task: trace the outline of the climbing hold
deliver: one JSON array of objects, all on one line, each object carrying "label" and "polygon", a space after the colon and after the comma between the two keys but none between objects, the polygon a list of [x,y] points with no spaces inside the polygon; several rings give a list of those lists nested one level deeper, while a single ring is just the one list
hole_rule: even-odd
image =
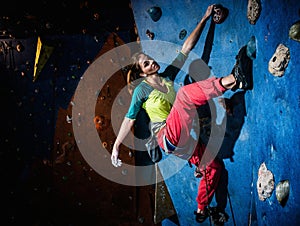
[{"label": "climbing hold", "polygon": [[104,116],[102,116],[96,115],[94,118],[94,123],[97,130],[102,130],[104,125],[105,125],[105,120]]},{"label": "climbing hold", "polygon": [[276,189],[276,197],[278,201],[281,205],[281,206],[285,206],[285,205],[287,201],[289,196],[290,186],[289,181],[287,180],[282,180],[284,181],[281,181],[277,184]]},{"label": "climbing hold", "polygon": [[130,152],[128,153],[130,158],[134,157],[133,156],[133,152],[132,151],[128,151]]},{"label": "climbing hold", "polygon": [[16,47],[17,52],[23,52],[25,48],[21,42],[19,41],[18,40]]},{"label": "climbing hold", "polygon": [[290,58],[290,53],[288,48],[282,44],[279,44],[277,47],[275,52],[269,62],[269,64],[268,68],[269,72],[275,76],[281,77],[284,73],[286,68],[288,65]]},{"label": "climbing hold", "polygon": [[156,22],[160,19],[162,15],[162,11],[160,7],[156,6],[154,6],[150,8],[147,11],[147,12],[153,21]]},{"label": "climbing hold", "polygon": [[107,142],[103,142],[102,144],[103,148],[107,148],[108,145]]},{"label": "climbing hold", "polygon": [[63,163],[66,159],[67,154],[72,151],[74,151],[75,146],[74,142],[72,142],[66,141],[62,146],[62,152],[55,160],[55,164]]},{"label": "climbing hold", "polygon": [[146,31],[146,35],[147,35],[149,39],[153,40],[154,38],[154,33],[152,32],[148,29]]},{"label": "climbing hold", "polygon": [[219,24],[223,23],[227,17],[229,13],[229,10],[227,8],[223,7],[224,6],[220,4],[216,4],[214,7],[213,12],[213,19],[214,23]]},{"label": "climbing hold", "polygon": [[289,37],[294,40],[300,42],[300,21],[297,21],[297,22],[293,24],[290,28],[289,33]]},{"label": "climbing hold", "polygon": [[72,121],[72,117],[69,115],[67,115],[66,118],[67,123],[71,123]]},{"label": "climbing hold", "polygon": [[181,30],[179,35],[179,39],[183,40],[186,36],[187,32],[184,28],[183,30]]},{"label": "climbing hold", "polygon": [[249,41],[248,41],[246,50],[247,52],[247,56],[252,60],[254,60],[256,57],[256,41],[254,36],[252,36]]},{"label": "climbing hold", "polygon": [[261,11],[261,4],[260,0],[248,0],[247,12],[247,16],[249,23],[253,25],[256,24],[257,21],[260,15]]},{"label": "climbing hold", "polygon": [[274,189],[274,177],[271,171],[267,169],[265,162],[264,164],[263,162],[260,166],[258,173],[257,187],[258,197],[259,195],[259,200],[264,201],[271,196]]}]

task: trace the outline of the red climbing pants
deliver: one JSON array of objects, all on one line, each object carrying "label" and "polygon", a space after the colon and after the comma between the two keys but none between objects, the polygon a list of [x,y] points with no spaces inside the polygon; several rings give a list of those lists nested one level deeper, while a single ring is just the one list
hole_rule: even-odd
[{"label": "red climbing pants", "polygon": [[[158,132],[157,136],[158,142],[161,148],[165,149],[163,136],[165,136],[170,143],[177,147],[186,147],[186,146],[190,139],[190,134],[197,111],[197,107],[206,104],[208,100],[223,94],[226,90],[220,83],[220,78],[212,77],[205,80],[199,81],[182,87],[178,90],[175,101],[170,113],[167,118],[165,127]],[[206,171],[203,171],[203,177],[200,182],[197,197],[198,207],[201,209],[208,205],[212,198],[219,180],[221,173],[222,166],[213,159],[205,165]],[[205,150],[205,146],[197,144],[194,149],[191,159],[191,163],[198,164],[202,157]]]},{"label": "red climbing pants", "polygon": [[[168,140],[174,145],[178,147],[184,147],[190,138],[190,134],[192,127],[193,121],[197,113],[197,107],[198,107],[207,103],[207,101],[215,97],[222,95],[226,90],[220,83],[220,78],[212,77],[205,80],[200,81],[187,85],[181,87],[178,91],[172,108],[166,120],[166,126],[162,129],[164,133]],[[163,144],[161,137],[162,131],[160,131],[158,136],[159,143],[163,149],[162,143]]]},{"label": "red climbing pants", "polygon": [[[198,193],[196,199],[196,200],[198,204],[198,208],[202,210],[210,204],[218,186],[224,165],[218,160],[214,158],[214,159],[206,164],[199,167],[201,172],[203,176],[200,181],[198,188]],[[201,163],[200,162],[205,150],[205,146],[202,144],[198,144],[196,147],[194,152],[192,156],[189,161],[193,164],[197,166]]]}]

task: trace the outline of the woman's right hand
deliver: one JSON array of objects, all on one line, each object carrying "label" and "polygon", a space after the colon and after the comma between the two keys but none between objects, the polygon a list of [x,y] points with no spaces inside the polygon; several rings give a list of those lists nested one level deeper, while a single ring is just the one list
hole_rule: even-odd
[{"label": "woman's right hand", "polygon": [[114,145],[113,148],[111,156],[111,161],[113,166],[116,167],[120,167],[122,165],[122,161],[118,158],[119,154],[119,148]]},{"label": "woman's right hand", "polygon": [[213,10],[215,6],[213,3],[212,5],[208,6],[208,7],[203,17],[204,20],[207,20],[212,14]]}]

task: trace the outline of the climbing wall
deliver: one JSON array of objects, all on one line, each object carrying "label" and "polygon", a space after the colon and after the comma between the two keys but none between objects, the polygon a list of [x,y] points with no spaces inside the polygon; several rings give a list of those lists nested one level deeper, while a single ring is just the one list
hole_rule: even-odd
[{"label": "climbing wall", "polygon": [[[89,123],[84,121],[87,117],[83,111],[75,115],[73,109],[79,103],[73,98],[72,98],[67,109],[60,109],[58,113],[58,118],[56,124],[56,131],[54,139],[55,147],[53,154],[54,185],[55,189],[68,206],[66,206],[66,214],[65,219],[60,217],[61,222],[63,219],[67,223],[71,214],[75,214],[76,221],[81,225],[88,224],[129,225],[135,225],[142,224],[154,225],[153,211],[154,189],[150,186],[146,186],[138,187],[125,185],[96,171],[77,145],[80,144],[80,136],[76,138],[74,128],[81,125],[78,123]],[[113,123],[119,127],[129,105],[130,96],[128,92],[123,92],[121,96],[119,95],[126,85],[126,73],[122,70],[118,70],[102,85],[102,89],[95,93],[96,97],[96,102],[94,112],[94,117],[89,119],[94,123],[92,129],[96,131],[98,135],[98,139],[101,143],[103,149],[107,152],[107,156],[111,153],[116,136],[113,126]],[[108,37],[101,50],[97,55],[94,61],[109,51],[119,46],[124,44],[124,41],[113,32]],[[127,146],[122,146],[122,152],[119,154],[124,164],[135,165],[136,160],[134,151]],[[111,167],[103,170],[109,172],[117,171],[110,163],[110,157],[107,157],[103,163],[100,158],[98,165],[107,164]],[[118,111],[113,112],[113,105],[116,102],[118,106]],[[126,177],[126,170],[122,169],[121,176]],[[91,76],[91,73],[86,73],[82,79],[87,79],[86,76]],[[129,52],[122,57],[129,57]],[[113,118],[119,120],[112,123]],[[89,97],[83,100],[88,102]],[[91,158],[97,158],[96,154]],[[129,146],[134,147],[133,143]],[[98,153],[102,152],[99,148]]]},{"label": "climbing wall", "polygon": [[[298,54],[300,50],[299,38],[295,35],[300,17],[299,12],[300,6],[299,1],[256,1],[252,0],[248,7],[248,1],[222,1],[218,2],[229,9],[229,14],[224,23],[215,26],[214,34],[210,41],[212,45],[208,64],[213,74],[219,77],[230,73],[235,62],[235,57],[239,49],[254,37],[255,39],[256,56],[253,63],[253,76],[254,86],[252,90],[246,92],[245,97],[246,116],[244,124],[234,149],[234,161],[225,160],[225,165],[229,172],[229,191],[230,199],[226,211],[230,216],[228,225],[296,225],[300,223],[299,189],[299,156],[297,152],[299,148],[299,120],[297,120],[299,112],[299,90],[298,72],[300,71]],[[158,0],[152,1],[142,1],[132,0],[132,6],[137,27],[144,51],[155,56],[156,60],[163,62],[171,62],[186,38],[200,20],[208,5],[216,2],[210,1],[192,1],[176,0],[171,2]],[[196,225],[193,214],[197,206],[195,199],[199,180],[193,177],[193,169],[186,165],[166,182],[180,222],[175,223],[169,219],[164,220],[163,225]],[[198,44],[192,52],[200,58],[204,52],[210,25],[208,21]],[[186,73],[181,73],[176,80],[176,87],[182,85]],[[166,42],[173,44],[175,49],[165,51]],[[225,112],[218,106],[218,116],[221,120]],[[234,93],[228,92],[223,97],[231,97]],[[202,225],[210,225],[208,220]],[[187,65],[183,69],[187,73]],[[260,167],[265,164],[265,168]]]},{"label": "climbing wall", "polygon": [[[8,225],[153,225],[154,200],[154,188],[150,186],[136,187],[123,185],[109,180],[96,172],[82,155],[78,147],[80,140],[76,140],[73,126],[80,115],[72,115],[74,93],[84,74],[93,61],[111,49],[137,38],[132,32],[133,24],[131,12],[126,2],[116,4],[112,1],[97,3],[104,6],[97,9],[93,8],[94,2],[86,2],[82,5],[75,1],[70,2],[70,10],[65,11],[65,3],[51,1],[52,7],[45,7],[46,12],[57,12],[64,8],[63,17],[54,17],[60,28],[67,28],[58,31],[51,26],[41,6],[32,11],[32,6],[36,2],[26,2],[21,11],[17,10],[18,24],[12,22],[12,31],[9,24],[1,24],[0,60],[1,102],[5,108],[1,117],[1,176],[3,183],[1,190],[2,197],[1,205],[4,209],[1,224]],[[117,71],[110,79],[104,83],[94,81],[95,86],[102,84],[104,88],[90,95],[97,98],[93,111],[92,117],[86,121],[92,125],[92,129],[97,135],[97,141],[101,140],[103,147],[109,155],[115,135],[111,128],[112,121],[117,124],[121,121],[111,120],[110,108],[116,96],[125,84],[124,71]],[[125,92],[117,102],[122,107],[114,115],[121,119],[127,106],[127,97]],[[122,159],[131,165],[135,165],[135,156],[126,147]],[[13,33],[16,25],[18,31],[26,33],[25,36],[12,37],[2,34],[3,29]],[[1,18],[6,21],[15,21],[15,17],[5,16],[9,9],[5,7]],[[47,35],[39,30],[41,23],[54,32]],[[30,16],[23,19],[22,13],[28,14],[26,9],[33,13],[37,12],[41,17]],[[115,172],[109,158],[104,161],[110,166],[109,171]],[[70,33],[68,31],[76,27],[80,29]],[[69,13],[76,22],[69,20]],[[122,176],[126,176],[126,171],[122,171]],[[20,52],[20,43],[24,46]],[[46,0],[42,5],[48,5]],[[77,9],[84,14],[78,13]],[[101,69],[97,73],[101,74]]]}]

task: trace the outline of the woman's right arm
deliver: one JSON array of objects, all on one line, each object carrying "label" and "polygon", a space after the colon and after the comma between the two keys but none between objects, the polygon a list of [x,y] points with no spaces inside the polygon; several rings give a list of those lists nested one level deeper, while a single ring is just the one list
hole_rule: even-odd
[{"label": "woman's right arm", "polygon": [[118,158],[119,154],[119,150],[120,146],[125,138],[131,130],[132,126],[133,127],[135,120],[125,117],[121,125],[118,135],[114,144],[111,156],[112,165],[116,167],[121,166],[121,160]]},{"label": "woman's right arm", "polygon": [[211,15],[213,11],[214,5],[209,5],[204,15],[201,20],[197,25],[192,32],[185,41],[182,47],[181,52],[182,52],[186,55],[188,55],[190,51],[194,48],[198,41],[201,35],[207,21]]},{"label": "woman's right arm", "polygon": [[169,65],[161,75],[163,77],[167,77],[171,80],[174,81],[177,75],[184,64],[191,50],[194,48],[198,41],[201,35],[207,21],[211,15],[214,7],[214,5],[209,5],[204,15],[201,20],[194,29],[193,31],[188,37],[185,41],[182,47],[181,52],[177,57],[172,63],[173,64]]}]

